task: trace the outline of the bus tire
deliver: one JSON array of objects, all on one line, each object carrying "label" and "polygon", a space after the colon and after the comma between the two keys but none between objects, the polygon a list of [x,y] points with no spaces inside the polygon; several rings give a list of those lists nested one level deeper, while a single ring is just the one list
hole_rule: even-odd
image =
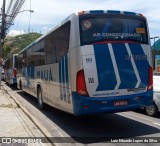
[{"label": "bus tire", "polygon": [[153,105],[151,106],[146,107],[145,110],[145,111],[148,116],[152,116],[152,117],[157,115],[158,114],[158,110],[157,106],[153,101]]},{"label": "bus tire", "polygon": [[42,110],[44,109],[44,105],[43,100],[41,87],[38,87],[37,92],[38,103],[38,107],[41,111]]}]

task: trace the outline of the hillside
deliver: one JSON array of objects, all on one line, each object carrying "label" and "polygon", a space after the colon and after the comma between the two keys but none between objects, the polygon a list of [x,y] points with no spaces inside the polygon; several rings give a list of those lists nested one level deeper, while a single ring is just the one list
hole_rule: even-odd
[{"label": "hillside", "polygon": [[155,59],[154,56],[156,55],[160,55],[160,39],[156,41],[155,44],[152,45],[152,55],[153,61]]},{"label": "hillside", "polygon": [[42,35],[43,34],[35,33],[27,33],[29,34],[18,35],[14,37],[8,36],[5,38],[5,43],[3,47],[3,55],[4,59],[11,53],[17,53],[21,50],[27,46]]}]

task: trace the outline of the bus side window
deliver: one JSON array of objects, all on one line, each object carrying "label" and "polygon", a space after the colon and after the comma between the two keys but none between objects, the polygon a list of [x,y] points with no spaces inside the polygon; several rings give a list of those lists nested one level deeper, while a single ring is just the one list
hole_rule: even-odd
[{"label": "bus side window", "polygon": [[53,37],[54,39],[54,32],[52,32],[51,35],[47,36],[45,39],[45,53],[46,57],[45,55],[46,64],[56,63],[56,54],[55,50],[56,52],[55,45]]},{"label": "bus side window", "polygon": [[46,64],[49,64],[59,62],[64,55],[68,52],[69,46],[70,29],[70,22],[67,22],[67,23],[63,25],[59,28],[53,32],[48,36],[45,39],[45,50],[46,60]]},{"label": "bus side window", "polygon": [[56,54],[57,62],[59,62],[62,58],[67,53],[69,48],[70,28],[70,22],[68,22],[62,26],[55,31],[54,39],[56,50]]},{"label": "bus side window", "polygon": [[28,50],[27,55],[27,61],[26,59],[27,63],[27,66],[35,66],[44,65],[45,63],[45,59],[44,46],[44,42],[43,40],[41,41],[36,44],[30,47],[32,48]]}]

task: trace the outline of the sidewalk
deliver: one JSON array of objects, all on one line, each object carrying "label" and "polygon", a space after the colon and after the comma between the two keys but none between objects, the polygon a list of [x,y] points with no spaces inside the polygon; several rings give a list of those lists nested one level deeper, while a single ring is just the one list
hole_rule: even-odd
[{"label": "sidewalk", "polygon": [[[35,125],[18,106],[15,102],[10,96],[11,95],[7,94],[4,88],[5,85],[2,84],[0,91],[0,146],[9,146],[13,145],[15,146],[18,144],[3,144],[6,143],[10,143],[10,141],[15,142],[19,139],[23,144],[17,145],[20,146],[33,146],[47,146],[52,144],[46,143],[41,143],[41,141],[40,137],[45,137],[42,133]],[[10,138],[6,141],[5,137]],[[34,141],[35,142],[32,141],[36,139],[36,142]],[[29,144],[28,142],[29,140]]]}]

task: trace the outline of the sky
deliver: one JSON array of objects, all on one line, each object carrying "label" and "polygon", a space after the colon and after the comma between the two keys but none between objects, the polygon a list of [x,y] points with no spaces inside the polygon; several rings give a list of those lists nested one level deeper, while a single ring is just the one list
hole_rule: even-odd
[{"label": "sky", "polygon": [[[76,13],[83,10],[112,10],[129,11],[143,14],[146,18],[147,18],[149,27],[150,37],[160,36],[160,1],[158,0],[78,0],[80,1],[74,0],[25,0],[25,2],[21,10],[30,10],[28,9],[34,10],[34,13],[27,12],[19,13],[16,18],[14,22],[14,24],[10,29],[8,33],[8,35],[14,35],[31,32],[45,33],[56,26],[56,24],[58,24],[69,15],[73,13]],[[2,7],[2,0],[0,0],[0,7]],[[11,1],[10,0],[6,0],[6,4],[7,4]]]}]

